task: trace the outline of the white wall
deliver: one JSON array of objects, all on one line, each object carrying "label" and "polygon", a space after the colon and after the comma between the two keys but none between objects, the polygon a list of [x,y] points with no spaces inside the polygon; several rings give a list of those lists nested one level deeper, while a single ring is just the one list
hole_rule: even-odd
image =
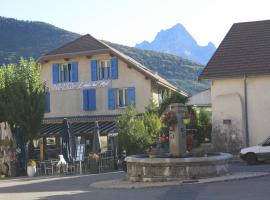
[{"label": "white wall", "polygon": [[[228,130],[228,125],[223,123],[223,119],[231,119],[233,125],[238,131],[239,135],[243,136],[244,143],[246,134],[245,127],[244,90],[244,78],[230,78],[232,79],[213,80],[211,88],[212,107],[213,115],[213,126],[219,126],[224,131]],[[270,76],[258,76],[256,77],[250,77],[246,78],[247,88],[247,103],[249,138],[250,145],[254,145],[260,143],[266,138],[270,136],[270,90],[269,92],[270,84]]]}]

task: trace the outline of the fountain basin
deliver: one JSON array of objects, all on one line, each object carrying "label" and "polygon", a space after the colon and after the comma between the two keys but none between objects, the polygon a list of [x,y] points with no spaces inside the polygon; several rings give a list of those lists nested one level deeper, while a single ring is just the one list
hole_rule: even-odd
[{"label": "fountain basin", "polygon": [[209,154],[203,157],[197,157],[175,158],[165,157],[149,158],[142,155],[138,155],[130,156],[125,159],[127,166],[127,179],[130,181],[150,182],[169,181],[182,180],[202,178],[218,176],[224,175],[228,173],[228,162],[232,155],[227,153],[217,153],[213,154]]}]

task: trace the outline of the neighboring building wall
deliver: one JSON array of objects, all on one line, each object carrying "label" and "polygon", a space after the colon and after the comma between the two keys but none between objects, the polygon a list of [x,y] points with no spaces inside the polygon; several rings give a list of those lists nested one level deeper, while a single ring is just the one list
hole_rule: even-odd
[{"label": "neighboring building wall", "polygon": [[[52,63],[66,63],[63,58],[60,60],[54,60],[47,63],[43,64],[41,73],[43,81],[46,81],[46,84],[50,91],[50,108],[51,112],[45,114],[45,118],[48,117],[81,116],[88,115],[104,115],[117,114],[121,113],[126,109],[122,109],[108,110],[108,88],[135,87],[136,107],[139,112],[145,112],[145,107],[149,104],[152,97],[151,88],[151,80],[145,78],[145,76],[136,70],[128,67],[126,63],[118,59],[118,80],[111,80],[109,86],[105,88],[96,88],[96,111],[83,111],[83,101],[82,96],[83,98],[82,90],[76,89],[59,91],[53,90],[52,77]],[[110,54],[94,55],[89,60],[84,56],[76,57],[68,61],[69,62],[75,61],[79,63],[78,68],[78,82],[87,81],[91,81],[91,70],[90,63],[91,59],[111,59]]]},{"label": "neighboring building wall", "polygon": [[211,92],[210,88],[205,90],[204,90],[194,94],[188,98],[188,103],[187,101],[186,105],[191,106],[200,106],[211,107]]},{"label": "neighboring building wall", "polygon": [[[245,113],[244,90],[244,78],[239,78],[237,79],[233,79],[213,80],[211,90],[213,118],[213,137],[217,136],[218,133],[227,133],[227,140],[236,148],[239,139],[243,140],[241,146],[245,146],[246,137],[245,122]],[[270,76],[258,76],[256,77],[249,77],[246,79],[247,87],[247,105],[249,137],[249,145],[254,145],[260,143],[265,139],[270,136],[270,124],[269,120],[270,110],[270,94],[268,91],[270,87]],[[220,140],[216,145],[221,145]],[[234,135],[240,136],[238,138]],[[228,143],[226,145],[231,146]]]},{"label": "neighboring building wall", "polygon": [[249,115],[248,115],[250,139],[250,145],[254,145],[260,143],[267,138],[270,137],[270,101],[270,94],[269,90],[270,86],[270,76],[262,76],[260,77],[248,78],[247,81],[247,87],[248,107],[248,111]]},{"label": "neighboring building wall", "polygon": [[212,138],[213,143],[217,150],[228,151],[237,151],[244,145],[245,141],[245,132],[244,101],[244,84],[243,79],[226,79],[222,80],[213,80],[211,89],[212,107],[213,125]]}]

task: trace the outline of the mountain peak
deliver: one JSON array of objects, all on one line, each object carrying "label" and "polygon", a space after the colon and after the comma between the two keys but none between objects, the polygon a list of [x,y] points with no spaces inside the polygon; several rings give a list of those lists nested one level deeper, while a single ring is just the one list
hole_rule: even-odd
[{"label": "mountain peak", "polygon": [[170,28],[164,30],[162,29],[157,35],[162,32],[162,33],[166,32],[164,33],[169,33],[167,32],[177,35],[177,33],[179,37],[180,34],[185,35],[189,35],[187,36],[192,37],[188,32],[184,26],[182,24],[178,23],[177,24],[173,26]]},{"label": "mountain peak", "polygon": [[182,29],[186,30],[184,26],[180,23],[175,24],[173,27],[169,28],[171,29]]},{"label": "mountain peak", "polygon": [[173,54],[199,63],[206,64],[214,52],[216,48],[212,42],[209,42],[207,46],[200,46],[190,33],[186,29],[181,23],[177,23],[172,27],[168,29],[159,31],[152,42],[143,41],[142,43],[136,44],[137,49],[138,48],[157,51],[162,52]]},{"label": "mountain peak", "polygon": [[[61,29],[49,24],[41,22],[35,22],[20,20],[9,18],[0,17],[0,65],[3,63],[12,63],[17,62],[21,55],[26,58],[32,57],[37,58],[41,55],[47,52],[57,48],[79,37],[81,35]],[[190,93],[196,92],[209,87],[208,83],[202,84],[203,83],[197,84],[197,74],[199,74],[203,68],[203,66],[176,56],[152,51],[147,51],[121,45],[106,42],[106,43],[148,67],[151,71],[156,71],[163,77],[169,81]],[[150,42],[144,41],[145,45]]]}]

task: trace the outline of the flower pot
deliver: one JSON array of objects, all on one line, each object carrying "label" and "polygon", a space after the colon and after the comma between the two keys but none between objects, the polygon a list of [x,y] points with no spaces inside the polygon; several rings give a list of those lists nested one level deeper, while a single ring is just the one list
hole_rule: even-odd
[{"label": "flower pot", "polygon": [[36,173],[36,167],[28,166],[27,167],[27,174],[29,177],[33,177]]}]

